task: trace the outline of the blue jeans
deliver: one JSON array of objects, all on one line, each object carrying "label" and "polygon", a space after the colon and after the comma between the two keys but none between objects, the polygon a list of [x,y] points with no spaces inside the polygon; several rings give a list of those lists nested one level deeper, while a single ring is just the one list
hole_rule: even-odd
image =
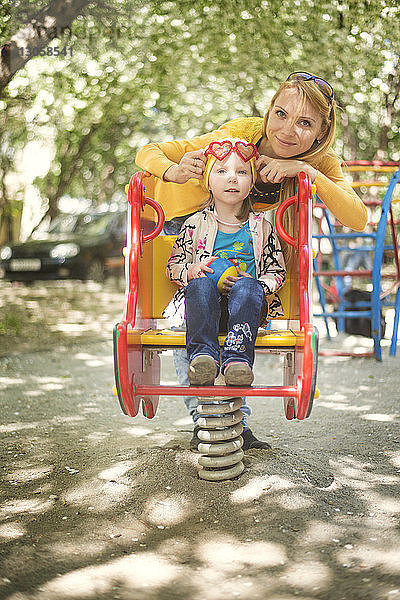
[{"label": "blue jeans", "polygon": [[[191,386],[188,377],[189,361],[187,356],[187,352],[185,348],[177,348],[173,350],[173,359],[176,372],[179,383],[183,386]],[[183,396],[184,402],[187,409],[192,418],[194,423],[196,423],[199,417],[197,412],[198,398],[194,396]]]},{"label": "blue jeans", "polygon": [[254,362],[254,349],[264,297],[263,288],[257,280],[247,277],[240,278],[233,286],[227,297],[228,321],[226,339],[220,355],[218,339],[219,328],[221,316],[221,296],[214,281],[206,277],[201,277],[190,281],[185,289],[186,325],[186,346],[190,363],[196,356],[206,354],[212,356],[223,373],[226,365],[231,361],[247,362],[252,369]]},{"label": "blue jeans", "polygon": [[[178,381],[183,386],[189,386],[188,372],[189,364],[186,349],[182,348],[173,349],[173,359]],[[177,235],[179,232],[183,223],[190,215],[189,214],[181,217],[176,217],[164,223],[162,234],[167,235]],[[184,403],[195,424],[198,419],[199,417],[197,412],[198,398],[194,396],[184,396]],[[174,329],[181,329],[179,328],[171,328]]]},{"label": "blue jeans", "polygon": [[[188,377],[189,361],[186,349],[182,348],[173,349],[173,359],[178,381],[183,386],[188,386],[190,385]],[[183,223],[189,215],[178,217],[164,223],[163,235],[177,235],[179,232]],[[184,401],[185,405],[195,424],[199,418],[197,411],[198,399],[196,396],[185,396]],[[242,423],[243,427],[247,427],[247,419],[252,413],[251,407],[247,405],[246,398],[243,398],[243,403],[241,408],[243,415]]]}]

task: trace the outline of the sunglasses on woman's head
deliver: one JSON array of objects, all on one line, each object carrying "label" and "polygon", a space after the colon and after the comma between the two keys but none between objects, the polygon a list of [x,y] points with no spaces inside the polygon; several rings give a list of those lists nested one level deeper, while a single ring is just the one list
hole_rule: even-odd
[{"label": "sunglasses on woman's head", "polygon": [[211,142],[205,151],[205,156],[212,155],[220,161],[224,160],[231,152],[236,152],[241,159],[246,163],[254,157],[258,158],[259,154],[255,144],[238,141],[233,143],[229,140],[224,140],[220,142],[218,141]]},{"label": "sunglasses on woman's head", "polygon": [[286,81],[293,80],[302,80],[307,81],[311,80],[315,82],[315,83],[319,88],[322,93],[328,98],[330,104],[332,104],[334,97],[334,91],[331,85],[326,81],[320,77],[314,75],[306,72],[292,72],[288,77]]}]

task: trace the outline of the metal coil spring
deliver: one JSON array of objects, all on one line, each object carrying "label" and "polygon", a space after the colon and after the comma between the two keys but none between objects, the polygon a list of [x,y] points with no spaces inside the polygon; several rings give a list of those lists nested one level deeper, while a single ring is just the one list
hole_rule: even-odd
[{"label": "metal coil spring", "polygon": [[196,424],[200,427],[197,435],[201,441],[197,447],[201,455],[198,462],[201,467],[199,474],[200,478],[211,481],[220,481],[234,478],[240,475],[244,469],[242,460],[244,453],[242,449],[243,441],[241,435],[243,428],[241,422],[243,415],[240,409],[242,405],[242,397],[226,398],[209,397],[199,400],[197,411],[201,415]]}]

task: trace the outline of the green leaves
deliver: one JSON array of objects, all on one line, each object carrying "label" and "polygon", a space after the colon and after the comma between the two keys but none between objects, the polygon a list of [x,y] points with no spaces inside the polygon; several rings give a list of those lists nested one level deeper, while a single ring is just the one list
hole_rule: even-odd
[{"label": "green leaves", "polygon": [[[0,123],[3,149],[12,151],[11,164],[2,166],[3,172],[16,169],[17,157],[29,139],[37,139],[50,146],[54,157],[48,173],[34,182],[42,197],[55,205],[62,194],[90,197],[102,201],[123,192],[125,183],[135,169],[134,158],[137,149],[147,142],[192,136],[214,128],[229,119],[241,116],[263,115],[277,86],[291,71],[305,70],[317,73],[332,83],[338,101],[344,112],[340,113],[337,149],[347,159],[398,158],[400,91],[399,70],[400,30],[399,6],[394,0],[345,1],[279,0],[200,0],[196,3],[186,0],[125,0],[109,0],[103,3],[92,2],[74,22],[62,38],[54,40],[50,45],[71,47],[73,56],[49,56],[32,58],[10,83],[0,106]],[[18,29],[18,14],[27,16],[47,3],[22,0],[18,3],[3,1],[1,5],[0,32],[4,41]]]}]

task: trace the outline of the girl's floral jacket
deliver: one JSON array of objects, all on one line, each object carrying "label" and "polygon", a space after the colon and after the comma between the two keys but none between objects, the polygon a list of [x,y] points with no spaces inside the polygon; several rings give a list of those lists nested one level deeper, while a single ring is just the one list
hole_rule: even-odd
[{"label": "girl's floral jacket", "polygon": [[[170,258],[166,267],[166,275],[180,287],[164,311],[164,317],[169,319],[171,326],[181,326],[184,320],[184,287],[188,284],[187,275],[189,265],[202,260],[212,255],[214,244],[218,229],[213,207],[194,214],[185,221],[173,246]],[[284,314],[279,296],[275,292],[284,284],[286,273],[285,263],[278,238],[264,212],[256,213],[251,212],[249,216],[249,226],[252,237],[255,259],[257,279],[264,288],[268,305],[268,319]]]}]

